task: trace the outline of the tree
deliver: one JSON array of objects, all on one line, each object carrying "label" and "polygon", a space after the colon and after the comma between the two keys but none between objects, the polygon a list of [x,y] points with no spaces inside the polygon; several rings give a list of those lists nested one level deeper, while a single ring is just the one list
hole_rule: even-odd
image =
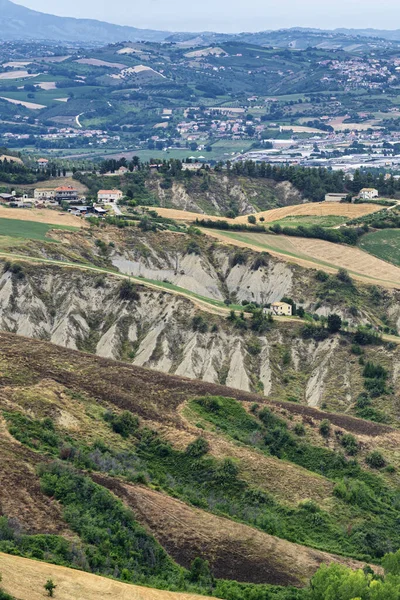
[{"label": "tree", "polygon": [[248,215],[248,222],[251,224],[256,224],[256,217],[254,215],[250,215],[249,217]]},{"label": "tree", "polygon": [[45,585],[44,586],[45,590],[46,590],[49,597],[53,597],[54,596],[54,592],[57,586],[54,583],[52,579],[48,579]]},{"label": "tree", "polygon": [[331,314],[328,316],[327,325],[328,331],[333,334],[339,332],[342,326],[342,321],[341,317],[337,314]]}]

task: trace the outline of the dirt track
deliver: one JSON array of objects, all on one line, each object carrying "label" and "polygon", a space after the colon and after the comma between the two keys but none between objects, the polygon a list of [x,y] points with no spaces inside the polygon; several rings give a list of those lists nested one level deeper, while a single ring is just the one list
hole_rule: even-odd
[{"label": "dirt track", "polygon": [[121,583],[110,579],[76,570],[0,553],[0,571],[3,577],[2,586],[6,591],[20,600],[42,600],[46,596],[43,586],[48,579],[52,579],[57,586],[54,596],[58,600],[179,600],[206,600],[205,596],[197,596],[193,594],[177,593]]}]

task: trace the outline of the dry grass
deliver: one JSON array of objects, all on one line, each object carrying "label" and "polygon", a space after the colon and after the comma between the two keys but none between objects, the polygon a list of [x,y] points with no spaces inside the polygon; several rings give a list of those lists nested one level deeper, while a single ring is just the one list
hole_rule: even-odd
[{"label": "dry grass", "polygon": [[365,283],[375,284],[388,288],[398,288],[400,284],[400,268],[377,258],[358,248],[329,242],[316,239],[268,235],[263,233],[235,232],[227,232],[209,229],[206,234],[227,244],[260,252],[267,252],[284,260],[307,268],[322,269],[328,272],[335,273],[341,268],[347,269],[354,278]]},{"label": "dry grass", "polygon": [[[266,223],[270,223],[291,216],[343,216],[352,219],[367,215],[382,210],[382,206],[370,204],[354,204],[335,202],[325,203],[307,203],[299,205],[284,207],[261,212],[256,214],[257,219],[264,217]],[[239,216],[234,221],[238,223],[247,223],[247,216]]]},{"label": "dry grass", "polygon": [[23,164],[23,161],[19,158],[14,156],[6,155],[2,154],[4,155],[0,155],[0,160],[1,162],[5,160],[6,160],[9,162],[14,162],[19,164]]},{"label": "dry grass", "polygon": [[322,563],[339,562],[355,568],[363,567],[363,563],[306,547],[278,538],[225,518],[213,515],[200,509],[194,508],[164,494],[141,486],[130,485],[104,475],[94,475],[94,480],[112,490],[128,507],[132,508],[138,520],[146,527],[177,562],[187,567],[196,556],[204,556],[209,562],[216,577],[255,583],[267,583],[279,585],[303,585],[315,572]]},{"label": "dry grass", "polygon": [[205,599],[205,597],[192,594],[177,593],[136,586],[122,583],[103,577],[41,562],[0,553],[0,571],[3,577],[2,586],[6,591],[20,600],[42,600],[46,595],[43,587],[48,579],[52,579],[57,586],[54,597],[58,600],[109,600],[113,599],[124,600],[188,600]]},{"label": "dry grass", "polygon": [[83,194],[89,190],[85,185],[76,180],[72,177],[59,177],[55,178],[52,178],[48,180],[36,183],[37,184],[19,184],[18,187],[20,189],[24,189],[31,190],[34,188],[53,189],[60,186],[71,186],[79,192]]},{"label": "dry grass", "polygon": [[[256,218],[264,217],[266,223],[274,222],[289,216],[342,216],[351,219],[367,215],[382,210],[382,206],[370,204],[353,204],[334,202],[328,203],[308,203],[263,211],[255,214]],[[166,208],[154,207],[150,207],[151,210],[155,210],[160,216],[177,220],[193,221],[197,218],[205,218],[209,220],[217,221],[222,219],[232,223],[248,223],[248,215],[241,216],[231,219],[225,217],[205,215],[188,211]]]},{"label": "dry grass", "polygon": [[29,221],[54,225],[63,225],[81,228],[87,226],[85,220],[65,212],[48,209],[19,209],[0,206],[0,218],[5,219],[14,219],[24,221]]},{"label": "dry grass", "polygon": [[[288,505],[295,506],[300,502],[306,500],[313,500],[321,506],[332,497],[333,489],[333,483],[321,476],[292,463],[286,462],[257,450],[234,442],[211,431],[203,430],[201,435],[208,440],[210,454],[220,460],[226,458],[234,458],[239,468],[240,478],[271,494],[280,501]],[[163,438],[167,440],[176,448],[182,451],[199,436],[199,428],[190,424],[199,420],[198,415],[190,413],[184,404],[184,410],[178,410],[185,423],[185,430],[181,429],[160,427],[159,423],[149,422],[150,427],[159,431]]]}]

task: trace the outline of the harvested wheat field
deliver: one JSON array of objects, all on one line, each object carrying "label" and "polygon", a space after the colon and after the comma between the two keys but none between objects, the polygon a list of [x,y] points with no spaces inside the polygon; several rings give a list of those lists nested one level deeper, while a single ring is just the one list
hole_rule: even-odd
[{"label": "harvested wheat field", "polygon": [[140,486],[127,484],[110,477],[97,474],[92,479],[111,490],[133,510],[138,520],[160,543],[179,564],[188,567],[194,558],[200,556],[208,560],[215,576],[219,578],[239,580],[244,582],[302,586],[306,583],[322,563],[340,562],[354,568],[362,568],[363,563],[296,544],[259,531],[250,527],[190,506],[165,494]]},{"label": "harvested wheat field", "polygon": [[80,571],[37,561],[0,553],[0,571],[2,575],[2,587],[19,600],[42,600],[46,595],[43,585],[51,578],[56,585],[55,598],[59,600],[108,600],[112,599],[125,600],[187,600],[206,599],[206,597],[192,594],[177,593],[127,584]]},{"label": "harvested wheat field", "polygon": [[[367,215],[382,210],[382,206],[370,204],[354,204],[335,202],[325,203],[308,203],[263,211],[255,214],[256,218],[264,217],[265,223],[270,223],[291,216],[342,216],[351,219]],[[244,215],[231,219],[220,216],[214,216],[177,209],[154,207],[147,207],[151,210],[154,210],[162,217],[178,220],[193,221],[198,218],[216,221],[223,220],[233,223],[241,223],[248,224],[248,215]]]},{"label": "harvested wheat field", "polygon": [[197,219],[204,219],[217,221],[220,220],[226,220],[230,222],[234,222],[234,220],[219,216],[214,216],[182,210],[169,208],[163,208],[155,206],[153,207],[144,207],[157,212],[159,216],[176,220],[181,220],[191,222]]},{"label": "harvested wheat field", "polygon": [[85,220],[65,212],[61,212],[49,209],[31,209],[9,208],[0,206],[0,219],[13,219],[24,221],[29,221],[54,225],[63,225],[81,228],[86,226]]},{"label": "harvested wheat field", "polygon": [[[325,203],[309,203],[279,208],[261,212],[254,215],[258,218],[264,217],[266,223],[270,223],[291,216],[327,216],[331,215],[348,217],[350,219],[356,218],[367,215],[382,210],[382,206],[370,204],[355,204],[335,202],[327,202]],[[235,218],[234,222],[239,223],[247,223],[248,215]]]},{"label": "harvested wheat field", "polygon": [[207,235],[236,246],[261,252],[265,251],[284,260],[294,263],[307,268],[323,269],[325,271],[334,273],[341,268],[347,269],[353,277],[365,283],[380,285],[389,288],[396,288],[400,286],[400,268],[377,258],[358,248],[315,239],[271,235],[263,233],[258,233],[223,231],[208,229]]}]

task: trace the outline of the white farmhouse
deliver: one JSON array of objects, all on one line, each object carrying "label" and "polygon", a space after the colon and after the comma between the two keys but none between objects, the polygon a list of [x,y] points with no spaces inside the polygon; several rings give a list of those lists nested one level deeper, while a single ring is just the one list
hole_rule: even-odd
[{"label": "white farmhouse", "polygon": [[379,193],[377,189],[373,188],[364,188],[360,191],[359,196],[359,198],[366,200],[370,200],[379,196]]},{"label": "white farmhouse", "polygon": [[111,202],[117,202],[122,199],[124,193],[120,190],[114,189],[112,190],[99,190],[98,195],[97,193],[98,202],[104,203]]}]

